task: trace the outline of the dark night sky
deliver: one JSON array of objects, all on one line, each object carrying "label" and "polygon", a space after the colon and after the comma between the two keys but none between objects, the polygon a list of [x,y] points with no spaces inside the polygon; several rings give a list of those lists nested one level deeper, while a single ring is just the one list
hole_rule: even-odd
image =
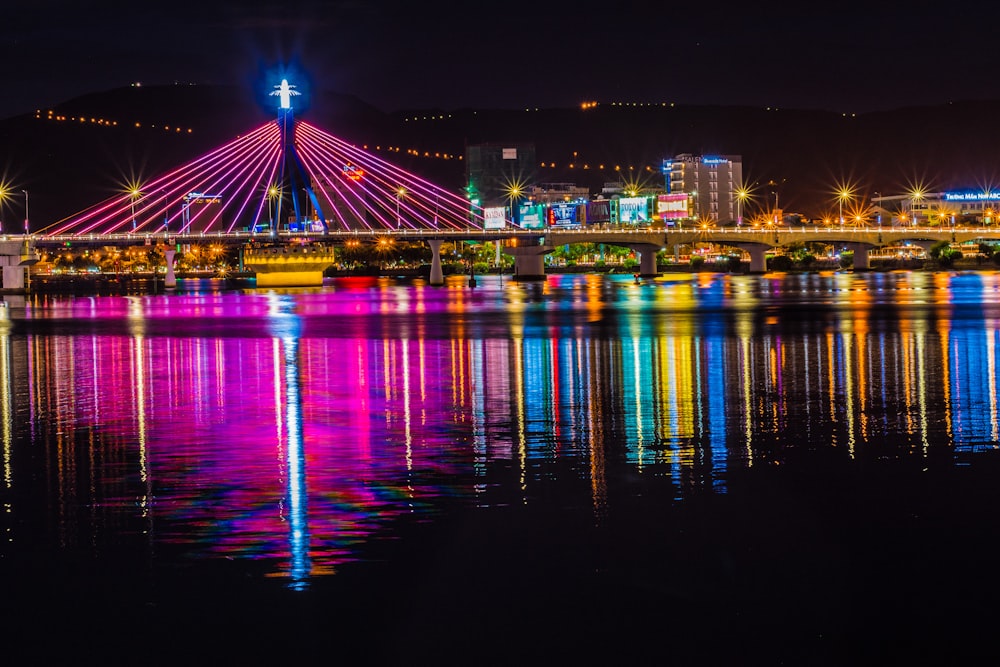
[{"label": "dark night sky", "polygon": [[932,3],[891,9],[871,3],[770,3],[584,2],[396,2],[379,0],[216,2],[58,2],[34,0],[5,9],[0,31],[6,85],[0,101],[0,119],[43,108],[82,94],[130,85],[187,82],[270,88],[288,67],[291,81],[307,92],[310,86],[353,95],[383,110],[478,107],[567,107],[585,100],[673,102],[680,104],[728,104],[859,112],[957,100],[993,98],[997,46],[992,32],[1000,9],[964,8],[962,3]]}]

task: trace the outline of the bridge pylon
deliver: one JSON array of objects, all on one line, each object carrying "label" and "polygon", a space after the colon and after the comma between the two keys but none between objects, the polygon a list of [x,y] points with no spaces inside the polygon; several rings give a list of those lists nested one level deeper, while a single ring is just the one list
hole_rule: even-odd
[{"label": "bridge pylon", "polygon": [[[272,94],[280,98],[277,121],[280,130],[281,152],[279,193],[286,194],[292,205],[296,223],[309,222],[308,216],[304,214],[305,202],[300,203],[300,192],[304,192],[311,203],[314,214],[323,227],[324,233],[328,232],[328,225],[313,188],[311,180],[298,155],[295,134],[296,125],[290,97],[298,94],[285,78]],[[277,211],[275,219],[270,221],[272,235],[276,234],[281,225],[283,196],[277,198]]]}]

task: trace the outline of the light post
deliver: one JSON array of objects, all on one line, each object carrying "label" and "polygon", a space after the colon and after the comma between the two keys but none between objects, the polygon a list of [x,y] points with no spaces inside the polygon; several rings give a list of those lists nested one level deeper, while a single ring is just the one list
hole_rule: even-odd
[{"label": "light post", "polygon": [[850,190],[845,187],[840,190],[837,194],[838,195],[839,213],[839,223],[842,228],[844,224],[843,209],[843,205],[844,201],[850,198],[852,193]]},{"label": "light post", "polygon": [[401,224],[400,203],[401,199],[406,193],[405,187],[399,186],[396,192],[396,205],[397,225],[397,229],[401,228]]},{"label": "light post", "polygon": [[874,192],[875,198],[873,201],[873,208],[875,205],[875,200],[877,200],[878,204],[876,208],[876,212],[877,222],[878,226],[881,227],[882,218],[881,211],[882,207],[881,194],[877,191]]},{"label": "light post", "polygon": [[279,191],[277,187],[273,185],[268,188],[267,194],[269,209],[269,224],[268,226],[270,232],[274,227],[274,204],[275,198],[279,196]]},{"label": "light post", "polygon": [[919,189],[915,189],[910,192],[911,212],[912,225],[917,227],[918,219],[916,211],[916,202],[922,199],[924,195],[923,191]]},{"label": "light post", "polygon": [[28,206],[29,202],[28,192],[26,189],[21,191],[24,193],[25,201],[25,208],[24,231],[25,235],[29,235],[29,210]]},{"label": "light post", "polygon": [[163,192],[164,216],[164,225],[163,223],[164,230],[164,235],[167,236],[168,234],[168,225],[169,221],[168,210],[167,196],[165,192]]},{"label": "light post", "polygon": [[742,226],[742,207],[744,202],[749,196],[749,191],[745,188],[741,187],[740,189],[736,190],[735,194],[737,201],[737,225]]},{"label": "light post", "polygon": [[141,194],[138,188],[133,188],[130,192],[131,197],[130,198],[131,213],[132,229],[133,233],[135,231],[137,226],[136,222],[135,213],[135,204],[137,199]]}]

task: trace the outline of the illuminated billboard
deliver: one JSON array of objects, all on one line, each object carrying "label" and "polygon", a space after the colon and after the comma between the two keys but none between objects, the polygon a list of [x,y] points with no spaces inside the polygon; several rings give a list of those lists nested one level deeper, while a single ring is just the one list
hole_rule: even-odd
[{"label": "illuminated billboard", "polygon": [[577,205],[569,203],[554,203],[550,205],[548,213],[548,221],[550,226],[557,227],[571,227],[579,224],[577,216]]},{"label": "illuminated billboard", "polygon": [[342,175],[347,179],[351,181],[361,181],[364,175],[364,171],[359,167],[350,163],[346,163],[342,168]]},{"label": "illuminated billboard", "polygon": [[545,228],[546,212],[544,205],[530,204],[521,204],[519,207],[519,223],[522,228],[527,229],[541,229]]},{"label": "illuminated billboard", "polygon": [[618,221],[623,224],[635,224],[649,221],[648,200],[646,197],[630,197],[618,199]]},{"label": "illuminated billboard", "polygon": [[1000,192],[992,191],[987,190],[983,192],[960,192],[944,193],[944,199],[947,201],[986,201],[1000,199]]},{"label": "illuminated billboard", "polygon": [[506,207],[489,207],[483,209],[484,221],[484,229],[503,229],[506,225]]},{"label": "illuminated billboard", "polygon": [[661,194],[657,196],[657,207],[656,214],[659,219],[664,220],[675,220],[689,217],[688,194],[684,193],[678,194]]},{"label": "illuminated billboard", "polygon": [[596,200],[587,203],[586,214],[586,222],[589,224],[602,224],[611,222],[611,200]]}]

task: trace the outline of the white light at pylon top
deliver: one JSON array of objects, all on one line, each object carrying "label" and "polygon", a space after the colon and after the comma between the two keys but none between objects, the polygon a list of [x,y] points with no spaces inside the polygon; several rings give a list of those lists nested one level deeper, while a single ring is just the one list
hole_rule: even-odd
[{"label": "white light at pylon top", "polygon": [[279,109],[291,109],[290,97],[294,95],[301,95],[298,91],[293,90],[294,86],[289,85],[286,79],[282,79],[280,86],[275,86],[275,90],[270,93],[270,95],[279,95]]}]

